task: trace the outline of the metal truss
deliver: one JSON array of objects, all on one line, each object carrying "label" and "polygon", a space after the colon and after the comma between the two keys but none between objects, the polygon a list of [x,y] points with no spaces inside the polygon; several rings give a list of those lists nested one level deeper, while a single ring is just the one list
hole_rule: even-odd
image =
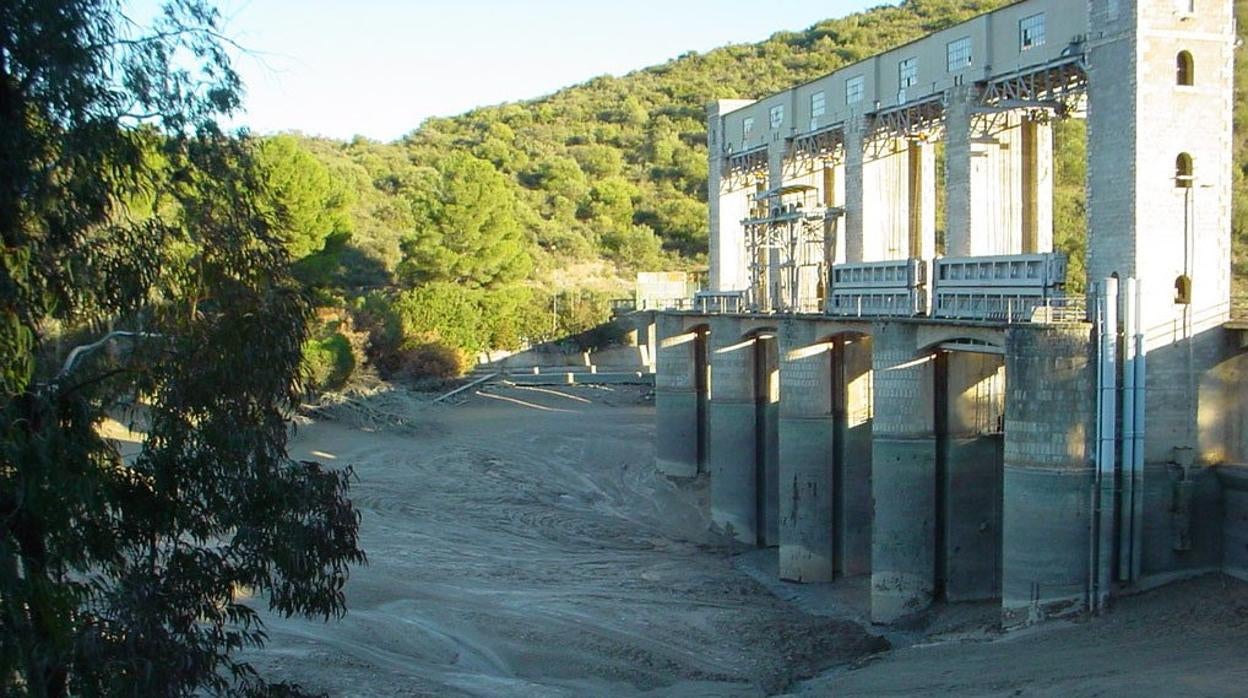
[{"label": "metal truss", "polygon": [[837,161],[844,158],[844,123],[837,123],[814,131],[798,135],[790,141],[789,155],[797,159],[807,158]]},{"label": "metal truss", "polygon": [[944,107],[942,94],[935,94],[919,100],[877,112],[869,118],[869,126],[866,136],[866,140],[922,137],[928,140],[935,140],[944,127]]},{"label": "metal truss", "polygon": [[987,81],[981,95],[981,106],[978,111],[1001,111],[1019,109],[1036,109],[1052,111],[1059,117],[1067,117],[1078,111],[1086,96],[1087,80],[1086,66],[1081,52],[1022,72]]},{"label": "metal truss", "polygon": [[744,177],[761,172],[766,174],[768,167],[768,147],[764,145],[737,153],[727,155],[724,175],[729,178]]},{"label": "metal truss", "polygon": [[909,103],[878,112],[868,117],[868,125],[864,138],[864,159],[877,159],[897,152],[899,140],[917,140],[932,141],[941,139],[944,131],[944,113],[943,95],[937,94]]}]

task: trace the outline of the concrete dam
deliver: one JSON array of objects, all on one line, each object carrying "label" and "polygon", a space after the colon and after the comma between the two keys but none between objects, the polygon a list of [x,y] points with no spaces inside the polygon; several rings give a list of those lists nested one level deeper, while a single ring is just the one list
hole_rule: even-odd
[{"label": "concrete dam", "polygon": [[[657,468],[673,478],[709,477],[712,525],[745,544],[778,548],[780,577],[804,584],[869,575],[872,621],[891,623],[939,601],[999,600],[1004,627],[1100,610],[1118,596],[1215,569],[1248,579],[1248,325],[1236,317],[1230,266],[1234,25],[1231,0],[1022,0],[758,101],[721,100],[708,107],[710,266],[708,289],[672,302],[655,320]],[[1053,123],[1065,119],[1086,119],[1086,294],[1071,293],[1069,260],[1053,246]]]}]

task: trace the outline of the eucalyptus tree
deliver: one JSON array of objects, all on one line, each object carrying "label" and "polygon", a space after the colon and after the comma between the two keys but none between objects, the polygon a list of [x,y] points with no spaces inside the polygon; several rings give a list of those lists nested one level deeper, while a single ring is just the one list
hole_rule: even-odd
[{"label": "eucalyptus tree", "polygon": [[[116,0],[8,0],[0,5],[0,695],[180,695],[198,691],[263,693],[274,690],[231,653],[263,642],[264,628],[242,595],[253,595],[281,613],[333,617],[345,611],[343,588],[350,564],[364,562],[357,540],[359,518],[346,496],[351,472],[291,460],[286,453],[287,417],[299,394],[299,362],[310,306],[290,276],[279,211],[259,203],[267,181],[249,140],[223,135],[215,119],[238,108],[241,87],[219,29],[219,14],[201,0],[173,0],[144,28],[128,20]],[[124,456],[100,425],[116,417],[145,433],[135,451]]]}]

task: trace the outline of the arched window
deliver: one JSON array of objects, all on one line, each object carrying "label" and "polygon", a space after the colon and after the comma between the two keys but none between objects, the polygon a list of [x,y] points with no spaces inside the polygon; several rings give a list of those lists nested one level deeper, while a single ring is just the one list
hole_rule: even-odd
[{"label": "arched window", "polygon": [[1187,153],[1181,153],[1176,157],[1175,172],[1175,184],[1176,188],[1191,188],[1193,180],[1193,166],[1191,156]]},{"label": "arched window", "polygon": [[1194,68],[1192,55],[1188,51],[1184,50],[1178,53],[1176,57],[1176,84],[1182,86],[1190,86],[1194,84]]},{"label": "arched window", "polygon": [[1175,279],[1174,288],[1175,290],[1174,303],[1186,305],[1191,303],[1191,279],[1186,275],[1181,275]]}]

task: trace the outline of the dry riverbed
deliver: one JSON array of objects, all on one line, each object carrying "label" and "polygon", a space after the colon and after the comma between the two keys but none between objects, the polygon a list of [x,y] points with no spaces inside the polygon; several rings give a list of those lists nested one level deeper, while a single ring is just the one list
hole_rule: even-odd
[{"label": "dry riverbed", "polygon": [[[335,696],[428,695],[580,696],[585,695],[759,695],[784,691],[793,681],[874,651],[883,645],[853,622],[808,613],[778,598],[735,565],[731,548],[710,534],[699,504],[706,486],[679,488],[654,473],[652,448],[653,410],[636,387],[554,389],[490,386],[459,406],[434,406],[419,410],[414,428],[370,428],[324,422],[302,426],[291,444],[293,456],[355,466],[359,479],[352,496],[363,515],[361,539],[371,562],[353,573],[347,589],[349,612],[341,622],[283,620],[267,616],[270,646],[249,656],[268,678],[289,680]],[[397,401],[378,407],[391,413],[403,406]]]},{"label": "dry riverbed", "polygon": [[811,587],[775,581],[773,551],[741,552],[708,532],[705,482],[679,487],[656,475],[652,464],[653,409],[638,388],[533,388],[489,386],[457,406],[431,406],[394,392],[373,398],[377,414],[407,416],[410,426],[323,421],[302,426],[292,442],[292,455],[355,468],[359,478],[352,495],[363,515],[362,540],[371,564],[354,572],[347,589],[349,612],[343,620],[327,623],[265,616],[271,640],[266,650],[247,654],[264,675],[337,696],[557,696],[895,695],[996,696],[1243,695],[1248,682],[1248,586],[1216,575],[1125,600],[1106,618],[1001,636],[991,630],[992,606],[955,607],[933,615],[924,628],[888,632],[888,639],[906,648],[883,653],[886,642],[861,625],[865,580]]}]

